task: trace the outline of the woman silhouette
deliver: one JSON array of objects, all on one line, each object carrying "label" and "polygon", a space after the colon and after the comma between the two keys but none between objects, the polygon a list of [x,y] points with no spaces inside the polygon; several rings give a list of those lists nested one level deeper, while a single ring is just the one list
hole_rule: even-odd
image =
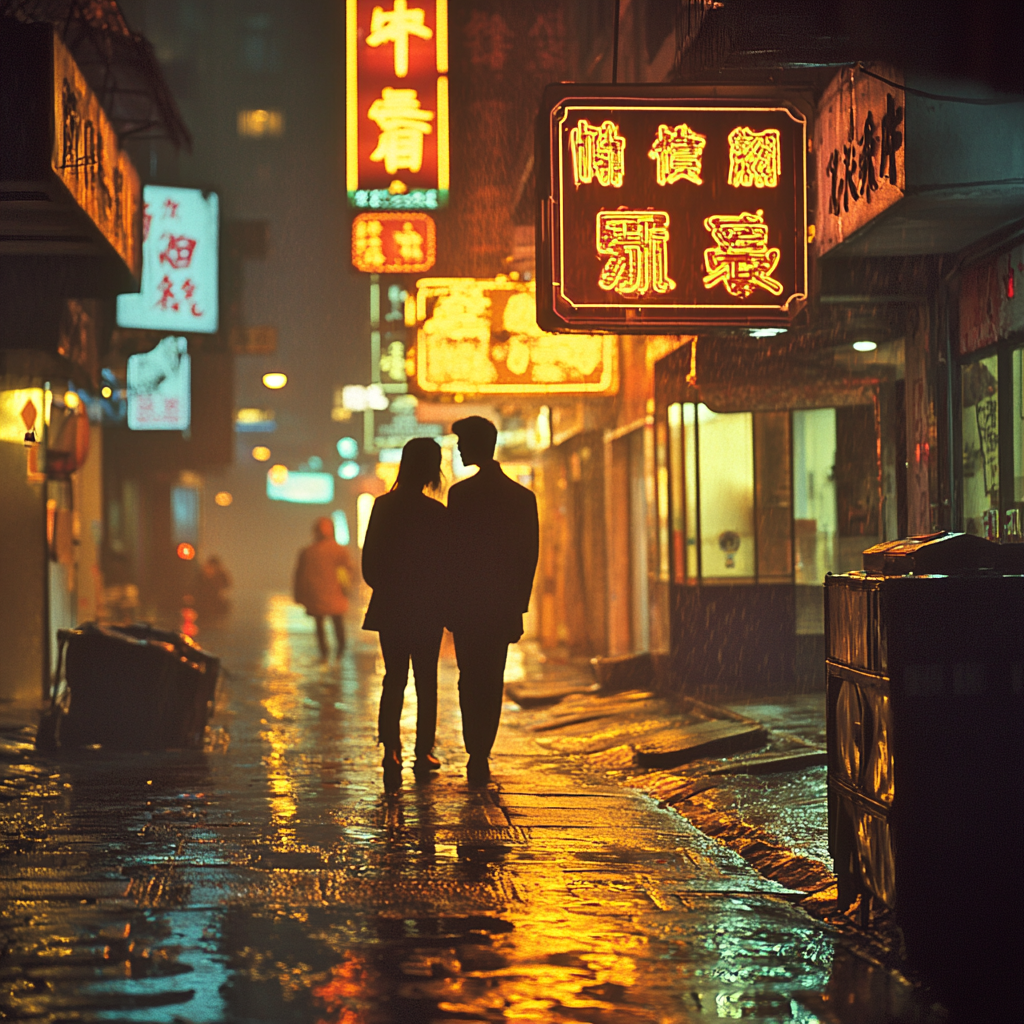
[{"label": "woman silhouette", "polygon": [[433,752],[437,713],[437,667],[445,613],[445,559],[447,547],[447,509],[424,492],[425,487],[437,491],[441,481],[441,448],[430,438],[414,438],[404,446],[397,480],[391,491],[375,500],[362,547],[362,573],[373,592],[362,628],[378,631],[385,670],[378,722],[378,741],[385,746],[383,765],[386,783],[399,780],[402,768],[400,720],[410,660],[414,671],[417,700],[417,720],[414,773],[421,778],[441,767]]}]

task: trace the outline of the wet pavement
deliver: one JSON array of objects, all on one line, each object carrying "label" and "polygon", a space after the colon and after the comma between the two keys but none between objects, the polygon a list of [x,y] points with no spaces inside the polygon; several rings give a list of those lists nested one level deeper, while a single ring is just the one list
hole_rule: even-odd
[{"label": "wet pavement", "polygon": [[[727,1019],[814,1022],[938,1021],[946,1018],[896,972],[875,961],[844,934],[794,904],[805,895],[764,877],[735,851],[698,830],[685,816],[622,784],[592,757],[552,754],[526,728],[535,714],[507,706],[488,788],[470,788],[464,779],[453,664],[442,663],[438,753],[445,765],[436,781],[419,784],[408,770],[400,792],[384,794],[374,733],[381,669],[371,635],[354,630],[349,651],[338,665],[320,666],[310,620],[283,596],[258,607],[237,610],[233,629],[200,637],[228,668],[209,751],[132,755],[85,749],[50,761],[33,753],[27,734],[8,731],[0,750],[0,894],[3,952],[0,962],[0,1017],[14,1020],[172,1022],[264,1021],[345,1024],[498,1021],[581,1022],[607,1024]],[[535,670],[518,652],[510,659],[509,676]],[[416,709],[410,685],[403,726],[410,737]]]}]

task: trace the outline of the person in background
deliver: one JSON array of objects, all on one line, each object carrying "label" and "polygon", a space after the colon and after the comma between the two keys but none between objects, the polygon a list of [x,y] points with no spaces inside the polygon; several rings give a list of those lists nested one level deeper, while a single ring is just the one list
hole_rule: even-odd
[{"label": "person in background", "polygon": [[392,490],[374,501],[362,549],[362,577],[373,591],[362,628],[378,632],[385,670],[378,722],[378,741],[384,745],[384,785],[393,786],[400,778],[402,767],[400,719],[411,659],[417,697],[417,717],[414,772],[421,779],[440,768],[440,762],[433,754],[437,715],[437,675],[445,605],[445,560],[447,545],[447,512],[443,504],[424,493],[425,487],[437,491],[441,483],[441,447],[431,438],[414,438],[404,445],[397,480]]},{"label": "person in background", "polygon": [[536,499],[531,491],[507,477],[494,457],[497,431],[493,423],[476,415],[453,423],[463,464],[480,466],[477,474],[453,485],[449,492],[451,602],[447,624],[452,630],[459,672],[458,685],[465,746],[469,757],[466,773],[471,784],[485,784],[490,777],[489,758],[499,725],[503,696],[503,680],[508,644],[519,640],[523,632],[523,615],[528,609],[539,550],[539,525]]},{"label": "person in background", "polygon": [[314,543],[300,551],[294,579],[294,598],[315,619],[317,638],[322,660],[327,662],[329,654],[324,621],[328,616],[332,619],[337,647],[336,653],[339,658],[345,649],[345,631],[342,617],[348,608],[347,590],[351,579],[352,565],[347,549],[335,542],[333,521],[323,516],[313,524]]},{"label": "person in background", "polygon": [[217,554],[211,554],[200,566],[193,588],[194,594],[195,609],[204,625],[220,624],[230,609],[230,603],[225,593],[232,585],[231,577]]}]

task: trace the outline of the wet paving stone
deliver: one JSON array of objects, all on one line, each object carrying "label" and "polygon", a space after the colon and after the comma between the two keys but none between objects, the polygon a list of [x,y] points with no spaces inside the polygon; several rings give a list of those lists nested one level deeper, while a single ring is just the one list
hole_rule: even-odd
[{"label": "wet paving stone", "polygon": [[[374,736],[380,675],[368,636],[353,629],[355,649],[336,666],[319,666],[308,619],[285,598],[272,598],[264,608],[237,617],[234,631],[201,637],[229,668],[215,722],[227,730],[207,753],[114,754],[90,749],[44,761],[13,742],[11,761],[34,768],[0,817],[1,1017],[44,1022],[314,1022],[326,1024],[392,1024],[515,1021],[639,1024],[728,1019],[856,1024],[888,1020],[937,1020],[902,978],[856,955],[837,934],[793,904],[793,892],[760,876],[741,857],[642,793],[612,785],[577,758],[551,755],[510,711],[499,737],[492,785],[481,790],[465,783],[453,666],[443,665],[438,753],[445,764],[437,780],[419,785],[407,771],[399,792],[384,794]],[[416,714],[411,686],[403,725],[410,736]]]}]

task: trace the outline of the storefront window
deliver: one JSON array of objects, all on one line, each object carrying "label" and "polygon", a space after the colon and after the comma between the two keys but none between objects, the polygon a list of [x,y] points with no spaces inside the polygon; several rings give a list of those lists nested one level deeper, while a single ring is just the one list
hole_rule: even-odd
[{"label": "storefront window", "polygon": [[835,476],[837,449],[836,410],[832,408],[793,411],[792,417],[793,453],[793,492],[795,555],[795,583],[820,587],[826,573],[836,571],[837,511],[836,482]]},{"label": "storefront window", "polygon": [[[999,510],[999,457],[998,356],[992,356],[964,365],[961,374],[962,413],[961,418],[963,472],[963,511],[965,532],[997,539]],[[1014,352],[1014,377],[1018,372],[1019,360]],[[1014,416],[1015,434],[1019,433],[1020,418]],[[1021,464],[1015,460],[1015,479],[1019,479],[1017,467]]]},{"label": "storefront window", "polygon": [[669,460],[669,474],[671,486],[671,527],[673,578],[676,583],[685,583],[686,569],[684,527],[682,412],[681,402],[669,405],[667,412]]},{"label": "storefront window", "polygon": [[753,415],[748,412],[717,414],[701,403],[697,407],[698,443],[701,575],[705,579],[754,578],[756,570],[754,523]]},{"label": "storefront window", "polygon": [[670,579],[669,520],[669,480],[667,442],[667,423],[660,421],[656,422],[655,433],[656,486],[658,543],[658,578],[666,582]]}]

